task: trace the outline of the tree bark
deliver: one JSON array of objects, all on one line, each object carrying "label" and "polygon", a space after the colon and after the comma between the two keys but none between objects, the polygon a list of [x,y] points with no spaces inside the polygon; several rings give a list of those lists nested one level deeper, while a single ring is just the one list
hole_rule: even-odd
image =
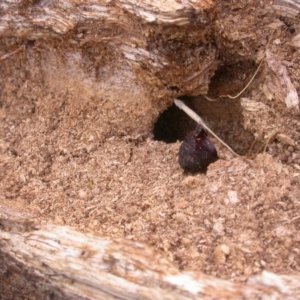
[{"label": "tree bark", "polygon": [[[212,30],[210,23],[214,17],[213,10],[214,4],[213,0],[179,2],[174,0],[164,1],[88,1],[26,1],[3,1],[0,8],[0,36],[3,53],[11,53],[24,46],[28,67],[33,73],[36,68],[42,73],[48,74],[47,84],[51,84],[56,79],[64,88],[74,82],[72,89],[76,93],[94,93],[103,86],[102,94],[113,97],[116,102],[120,102],[115,95],[120,94],[127,98],[126,108],[138,106],[133,123],[129,118],[120,119],[119,125],[136,134],[148,132],[156,120],[158,115],[167,108],[176,96],[205,94],[218,63],[216,57],[218,52],[211,36]],[[93,85],[86,92],[83,83]],[[58,83],[53,83],[53,91],[58,89]],[[141,125],[137,131],[137,123]],[[116,122],[115,117],[110,122]],[[52,71],[49,65],[53,66]]]},{"label": "tree bark", "polygon": [[298,299],[300,295],[300,276],[279,276],[265,271],[261,274],[248,279],[246,284],[235,283],[219,279],[196,272],[181,272],[172,265],[163,254],[143,244],[122,239],[114,240],[105,239],[92,233],[84,234],[65,226],[41,225],[33,221],[30,215],[20,214],[0,206],[0,219],[1,271],[0,275],[1,299],[138,299],[266,299]]},{"label": "tree bark", "polygon": [[[56,38],[60,41],[59,46],[63,46],[65,52],[72,52],[74,47],[83,48],[93,45],[94,50],[88,54],[93,62],[99,54],[107,60],[114,57],[114,64],[133,64],[137,75],[146,85],[157,85],[159,80],[161,93],[168,94],[188,93],[195,94],[204,93],[216,66],[215,62],[216,48],[206,41],[210,30],[209,25],[211,17],[208,12],[213,8],[214,4],[212,0],[179,2],[171,0],[167,1],[148,1],[138,0],[127,1],[67,1],[45,1],[41,1],[11,1],[3,2],[0,11],[0,37],[13,38],[16,43],[31,40],[52,40]],[[110,66],[113,61],[109,60]],[[166,87],[170,91],[165,91]]]},{"label": "tree bark", "polygon": [[[109,123],[109,129],[121,126],[127,134],[150,132],[154,122],[162,111],[171,104],[175,97],[182,95],[198,95],[207,93],[210,80],[218,66],[218,40],[214,40],[211,23],[215,16],[214,2],[210,0],[199,1],[191,0],[182,1],[168,0],[147,1],[143,0],[92,1],[54,0],[9,0],[0,2],[0,38],[2,42],[0,62],[17,57],[21,52],[26,56],[27,70],[42,74],[43,84],[51,91],[67,86],[70,93],[94,97],[99,86],[105,87],[107,97],[112,97],[115,103],[122,99],[117,108],[127,113],[131,106],[130,119],[126,113],[112,116],[103,114],[103,129]],[[162,254],[143,244],[122,239],[109,240],[92,233],[84,234],[68,227],[37,223],[33,216],[9,210],[0,203],[0,275],[1,299],[290,299],[300,299],[300,276],[279,276],[266,271],[259,275],[252,277],[244,284],[217,279],[197,272],[181,272]],[[114,110],[108,107],[107,112]]]}]

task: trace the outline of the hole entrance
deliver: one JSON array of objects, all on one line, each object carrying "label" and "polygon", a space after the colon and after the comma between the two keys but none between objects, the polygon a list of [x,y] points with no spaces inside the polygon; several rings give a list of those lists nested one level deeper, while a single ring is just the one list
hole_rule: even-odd
[{"label": "hole entrance", "polygon": [[[208,126],[211,129],[237,153],[241,155],[247,154],[254,140],[254,136],[251,132],[244,129],[243,121],[242,108],[238,99],[229,99],[227,98],[221,99],[215,102],[211,102],[200,96],[195,98],[187,97],[179,97],[188,106],[200,116]],[[161,114],[156,123],[153,130],[154,140],[163,141],[167,143],[175,143],[177,140],[182,141],[188,133],[195,129],[196,123],[174,104]]]},{"label": "hole entrance", "polygon": [[[211,79],[209,87],[208,97],[215,98],[219,98],[220,95],[229,95],[233,96],[237,94],[244,89],[244,88],[249,82],[256,70],[257,66],[254,61],[250,60],[241,61],[234,64],[226,65],[221,66],[216,72],[214,76]],[[250,86],[253,84],[251,82]]]},{"label": "hole entrance", "polygon": [[[240,99],[220,98],[216,101],[209,101],[202,96],[194,97],[183,96],[178,98],[184,101],[186,105],[196,112],[205,121],[209,128],[213,131],[237,153],[241,155],[246,155],[250,149],[254,141],[254,136],[252,132],[244,129],[244,123]],[[245,87],[255,72],[257,67],[253,61],[242,61],[234,64],[221,66],[211,81],[208,94],[210,98],[217,98],[221,95],[236,95]],[[154,140],[163,141],[167,143],[175,143],[177,140],[182,141],[188,133],[195,129],[196,123],[174,104],[161,114],[153,128]],[[252,152],[255,153],[256,149],[259,145],[256,145]],[[255,85],[255,80],[250,85]]]},{"label": "hole entrance", "polygon": [[[174,143],[179,140],[182,141],[188,133],[194,129],[196,125],[196,123],[173,103],[170,107],[161,114],[158,119],[154,126],[153,132],[154,136],[154,140],[161,141],[168,143]],[[182,100],[192,109],[194,109],[193,104],[193,99],[186,97],[178,97]]]},{"label": "hole entrance", "polygon": [[[200,116],[212,131],[216,134],[236,152],[241,155],[246,155],[250,149],[254,141],[254,136],[252,132],[244,129],[244,120],[242,107],[240,103],[240,99],[218,98],[221,95],[237,95],[249,82],[258,67],[253,61],[248,60],[238,62],[234,64],[221,66],[216,72],[210,83],[208,96],[213,99],[219,99],[216,101],[209,101],[202,96],[194,97],[183,96],[179,98]],[[177,140],[182,141],[188,133],[192,131],[196,126],[195,122],[182,111],[174,104],[161,114],[156,123],[153,130],[154,140],[163,141],[167,143],[175,143]],[[250,84],[250,88],[256,84],[259,76]],[[256,145],[252,152],[255,153],[259,145]],[[248,89],[242,96],[247,94]]]}]

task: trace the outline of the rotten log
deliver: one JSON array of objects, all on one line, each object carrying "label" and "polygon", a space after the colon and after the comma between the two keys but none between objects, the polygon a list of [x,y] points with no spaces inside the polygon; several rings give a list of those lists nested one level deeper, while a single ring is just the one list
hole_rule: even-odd
[{"label": "rotten log", "polygon": [[[85,86],[80,89],[85,93],[92,93],[99,97],[97,93],[103,87],[107,96],[123,93],[126,100],[119,103],[122,110],[125,101],[127,106],[137,106],[134,125],[126,118],[120,120],[123,127],[136,131],[136,124],[139,124],[139,133],[149,131],[149,126],[157,117],[157,111],[161,112],[170,104],[173,98],[179,95],[199,95],[207,92],[209,82],[217,66],[217,48],[207,41],[212,29],[209,25],[213,17],[208,13],[213,7],[213,1],[188,1],[181,3],[174,1],[94,1],[87,3],[83,1],[2,1],[0,13],[0,37],[3,41],[2,45],[10,45],[1,50],[8,52],[15,50],[24,43],[29,57],[39,56],[40,65],[30,60],[27,62],[30,69],[47,67],[46,72],[52,77],[47,80],[53,82],[53,76],[57,76],[57,81],[65,82],[70,90],[85,82]],[[74,83],[70,88],[71,76]],[[34,47],[26,46],[34,43]]]},{"label": "rotten log", "polygon": [[163,253],[158,252],[146,245],[122,239],[114,240],[104,238],[92,233],[84,234],[67,227],[51,225],[39,225],[27,215],[18,214],[0,206],[0,243],[1,271],[0,275],[1,299],[131,299],[294,299],[298,299],[300,294],[300,276],[280,276],[265,271],[259,275],[249,278],[246,284],[236,283],[219,279],[196,272],[181,272],[170,263]]},{"label": "rotten log", "polygon": [[[212,23],[216,16],[214,1],[138,1],[134,0],[104,1],[25,1],[1,1],[0,8],[1,67],[3,74],[13,73],[18,78],[19,69],[26,70],[24,88],[31,84],[28,73],[35,74],[41,73],[42,85],[49,93],[66,90],[74,103],[74,117],[83,98],[100,99],[105,94],[107,99],[99,101],[103,107],[102,126],[98,133],[103,140],[109,134],[149,135],[156,119],[172,102],[174,98],[183,95],[196,96],[207,93],[210,81],[219,64],[218,52],[223,50],[221,36],[214,36]],[[0,243],[1,263],[0,282],[2,299],[149,299],[299,299],[299,276],[277,275],[267,272],[252,277],[244,284],[217,279],[197,272],[181,272],[161,253],[144,244],[121,239],[115,240],[101,237],[94,233],[83,234],[71,228],[33,222],[34,216],[10,210],[0,205]],[[228,53],[244,56],[246,50],[235,47],[235,37],[225,30]],[[16,69],[12,71],[8,60],[14,60]],[[4,81],[4,90],[9,90],[11,83]],[[255,61],[256,56],[250,53],[249,57]]]}]

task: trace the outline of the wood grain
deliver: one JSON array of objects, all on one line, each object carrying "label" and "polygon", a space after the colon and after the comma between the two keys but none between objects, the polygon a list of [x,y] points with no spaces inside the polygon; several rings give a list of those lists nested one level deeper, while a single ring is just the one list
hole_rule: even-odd
[{"label": "wood grain", "polygon": [[36,297],[46,299],[51,295],[60,299],[263,299],[297,299],[300,295],[300,276],[280,276],[265,271],[260,275],[250,278],[246,284],[235,283],[219,279],[196,272],[181,272],[172,265],[163,254],[143,244],[122,239],[114,240],[105,239],[92,233],[84,234],[65,226],[45,225],[38,225],[23,215],[0,206],[0,224],[1,266],[0,285],[6,293],[2,294],[2,299],[21,299],[27,295],[32,299]]}]

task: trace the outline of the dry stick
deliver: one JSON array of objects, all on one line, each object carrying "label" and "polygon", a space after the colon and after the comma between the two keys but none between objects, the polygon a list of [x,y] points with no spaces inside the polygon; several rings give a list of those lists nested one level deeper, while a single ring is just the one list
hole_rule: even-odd
[{"label": "dry stick", "polygon": [[[224,97],[228,97],[232,99],[234,99],[240,96],[248,87],[252,82],[257,74],[261,66],[263,61],[264,61],[265,56],[265,54],[263,58],[262,58],[256,71],[249,82],[242,91],[235,96],[225,95],[218,96],[220,97],[218,98]],[[219,100],[217,99],[212,99],[204,95],[203,95],[208,101],[212,101],[213,102]],[[272,39],[274,32],[274,30],[271,34],[271,35],[266,46],[267,47],[270,43]]]},{"label": "dry stick", "polygon": [[13,51],[0,57],[0,61],[2,61],[8,58],[12,55],[22,51],[24,47],[24,45],[21,45],[20,47]]},{"label": "dry stick", "polygon": [[[263,148],[263,153],[266,153],[267,146],[268,146],[272,138],[276,136],[280,131],[276,129],[272,131],[267,139],[267,141],[260,146],[254,155],[254,156],[258,155]],[[247,154],[248,156],[253,146],[257,141],[258,140],[254,140],[254,141],[251,146]]]},{"label": "dry stick", "polygon": [[246,157],[250,157],[250,154],[254,146],[257,142],[257,139],[253,139],[255,140],[252,142],[250,147],[246,155]]},{"label": "dry stick", "polygon": [[175,99],[174,102],[176,106],[182,110],[195,121],[199,124],[205,129],[221,143],[228,149],[236,156],[240,156],[236,153],[222,140],[206,125],[200,116],[199,116],[192,110],[187,106],[181,100]]},{"label": "dry stick", "polygon": [[239,97],[249,86],[252,82],[256,76],[261,66],[264,59],[262,59],[256,71],[248,83],[243,89],[243,90],[236,95],[237,96],[225,95],[220,95],[218,99],[214,99],[207,97],[209,96],[203,95],[204,99],[205,98],[209,101],[215,102],[216,101],[220,98],[223,98],[227,97],[231,99],[235,99]]},{"label": "dry stick", "polygon": [[297,221],[300,217],[300,215],[295,217],[294,218],[287,222],[289,224],[295,221],[296,219]]},{"label": "dry stick", "polygon": [[[278,134],[279,130],[273,130],[269,136],[265,144],[262,145],[258,150],[255,155],[259,155],[258,154],[262,148],[263,147],[264,147],[263,154],[264,155],[266,154],[266,150],[268,145],[273,137],[274,137]],[[258,177],[257,175],[255,185],[253,188],[253,193],[251,199],[251,201],[253,201],[258,184],[259,179],[259,175]],[[261,161],[259,164],[259,168],[262,168],[264,161]]]},{"label": "dry stick", "polygon": [[276,136],[280,131],[277,129],[276,129],[272,131],[269,136],[265,144],[260,147],[257,152],[256,155],[260,152],[261,148],[264,147],[263,153],[266,153],[267,146],[268,146],[272,138]]}]

